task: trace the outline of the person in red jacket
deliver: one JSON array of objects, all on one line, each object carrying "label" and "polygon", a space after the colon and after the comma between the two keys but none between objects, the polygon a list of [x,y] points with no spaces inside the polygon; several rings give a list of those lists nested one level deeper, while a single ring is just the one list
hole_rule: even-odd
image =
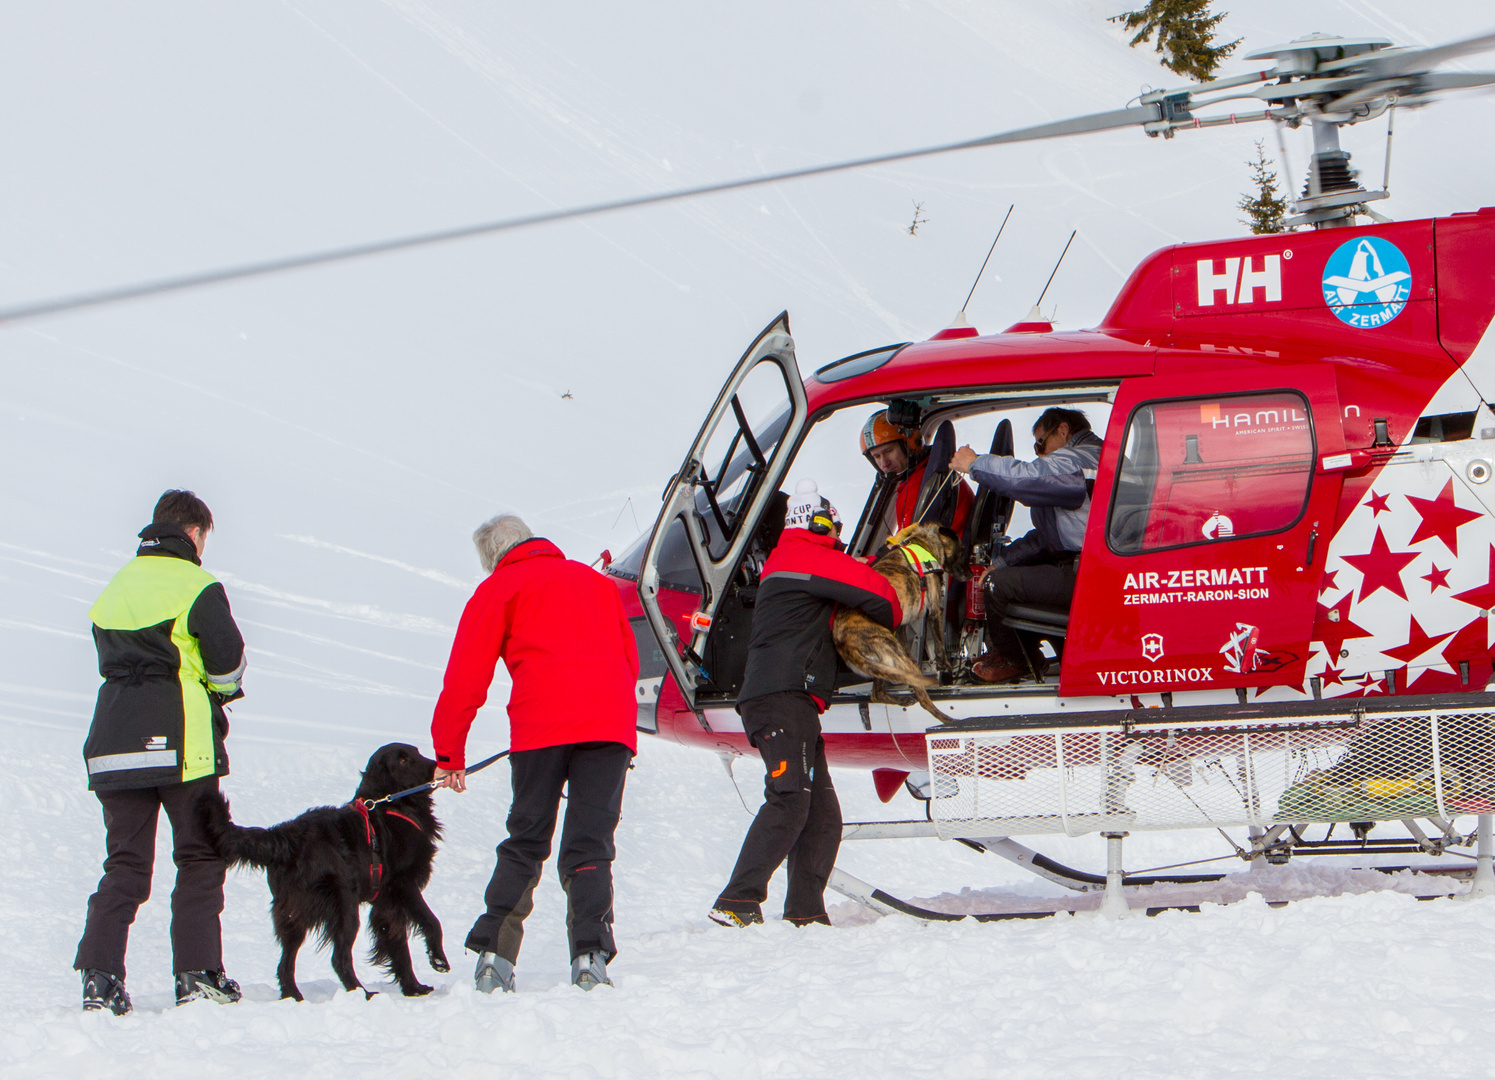
[{"label": "person in red jacket", "polygon": [[[548,540],[534,537],[519,517],[504,514],[482,525],[473,535],[486,576],[465,607],[457,631],[431,725],[439,785],[465,791],[465,742],[476,711],[485,704],[498,659],[502,658],[513,681],[508,704],[513,799],[495,869],[485,894],[486,910],[467,935],[466,948],[479,954],[474,980],[480,991],[514,990],[514,967],[535,888],[550,850],[562,789],[570,785],[557,869],[567,897],[573,983],[587,989],[610,983],[605,968],[617,951],[612,931],[612,861],[626,773],[636,749],[634,691],[639,666],[635,641],[615,584],[589,567],[568,559]],[[577,656],[587,657],[587,676],[581,688],[576,684]]]},{"label": "person in red jacket", "polygon": [[[928,463],[928,452],[919,429],[895,425],[889,420],[887,409],[872,414],[865,423],[859,439],[859,445],[864,456],[881,473],[899,480],[894,497],[885,509],[881,525],[881,541],[913,523]],[[958,477],[952,477],[957,487],[952,520],[939,522],[963,537],[974,505],[974,495],[969,486]]]},{"label": "person in red jacket", "polygon": [[737,707],[750,743],[765,761],[765,801],[747,832],[731,878],[708,915],[713,921],[733,927],[763,922],[761,910],[770,877],[787,858],[789,879],[783,918],[797,925],[829,923],[824,904],[824,891],[838,851],[842,825],[841,812],[827,765],[819,718],[832,696],[838,664],[830,627],[837,605],[856,607],[891,629],[903,620],[897,596],[888,580],[864,563],[839,550],[838,521],[831,503],[820,496],[813,480],[801,480],[788,507],[785,529],[765,563],[755,605],[746,669]]}]

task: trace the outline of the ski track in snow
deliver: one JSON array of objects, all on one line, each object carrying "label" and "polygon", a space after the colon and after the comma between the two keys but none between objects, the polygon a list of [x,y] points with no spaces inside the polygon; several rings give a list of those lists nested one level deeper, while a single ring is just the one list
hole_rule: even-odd
[{"label": "ski track in snow", "polygon": [[248,594],[274,606],[282,606],[414,633],[450,636],[455,629],[431,617],[405,613],[385,611],[376,605],[344,602],[305,596],[248,581],[229,571],[215,570],[215,575],[234,594]]},{"label": "ski track in snow", "polygon": [[474,588],[474,581],[463,581],[436,569],[418,567],[394,558],[361,551],[308,536],[289,534],[279,534],[280,538],[313,547],[368,560],[387,565],[468,593]]},{"label": "ski track in snow", "polygon": [[[0,886],[7,965],[0,982],[0,1068],[7,1077],[226,1075],[243,1078],[307,1075],[739,1078],[958,1076],[979,1077],[1475,1077],[1488,1075],[1495,903],[1420,902],[1393,891],[1306,900],[1275,911],[1253,896],[1230,906],[1110,922],[1087,916],[997,924],[923,925],[905,918],[874,918],[853,903],[832,906],[836,927],[797,930],[779,922],[735,932],[709,924],[703,914],[728,872],[747,819],[715,762],[675,746],[646,742],[630,779],[618,838],[616,987],[585,994],[569,986],[561,891],[549,868],[527,927],[517,995],[486,998],[470,988],[471,959],[459,947],[484,887],[507,801],[507,773],[488,771],[462,796],[437,796],[446,837],[426,896],[443,924],[453,973],[434,975],[416,947],[418,974],[438,989],[429,999],[404,999],[377,978],[360,943],[356,966],[379,995],[342,994],[322,951],[304,947],[297,970],[307,1003],[278,1002],[265,884],[257,871],[230,874],[224,920],[226,966],[247,991],[241,1005],[171,1007],[166,922],[171,872],[164,825],[158,841],[156,888],[132,931],[128,978],[137,1011],[127,1018],[80,1014],[71,957],[102,852],[103,829],[76,756],[81,731],[0,721],[7,761],[0,792],[11,857]],[[223,782],[239,822],[265,825],[350,795],[372,739],[330,747],[232,735],[234,775]],[[999,863],[923,840],[913,862],[933,877],[957,865],[996,884],[927,901],[951,911],[1040,904],[1044,887]],[[841,865],[872,878],[883,853],[857,842],[842,849]],[[1292,867],[1304,886],[1362,888],[1341,872]],[[841,780],[852,812],[871,802],[853,778]],[[235,732],[257,726],[245,713]]]}]

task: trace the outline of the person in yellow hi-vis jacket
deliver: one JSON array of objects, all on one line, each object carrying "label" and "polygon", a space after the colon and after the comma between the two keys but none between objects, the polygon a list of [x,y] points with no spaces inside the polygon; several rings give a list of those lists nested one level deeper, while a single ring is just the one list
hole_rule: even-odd
[{"label": "person in yellow hi-vis jacket", "polygon": [[222,705],[243,696],[240,684],[245,667],[244,645],[222,585],[200,565],[212,519],[210,509],[191,491],[168,490],[159,499],[136,556],[114,576],[90,611],[102,683],[84,752],[90,786],[103,806],[107,850],[103,877],[89,902],[86,925],[73,966],[83,974],[83,1009],[130,1012],[124,962],[128,933],[139,906],[149,897],[159,811],[164,808],[172,827],[176,882],[172,897],[171,933],[178,1004],[201,998],[226,1003],[239,1000],[240,988],[223,971],[220,924],[225,870],[205,831],[199,806],[229,771],[224,742],[228,728]]}]

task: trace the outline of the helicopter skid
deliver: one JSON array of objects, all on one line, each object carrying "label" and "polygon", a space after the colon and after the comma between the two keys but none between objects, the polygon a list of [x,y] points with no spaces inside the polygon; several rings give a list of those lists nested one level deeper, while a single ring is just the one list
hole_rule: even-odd
[{"label": "helicopter skid", "polygon": [[[830,878],[828,887],[880,915],[901,915],[925,922],[958,922],[968,918],[983,923],[1038,919],[1061,915],[1158,915],[1168,911],[1202,912],[1206,906],[1224,906],[1245,901],[1254,894],[1270,907],[1278,909],[1298,900],[1356,892],[1396,891],[1423,900],[1476,898],[1477,890],[1458,887],[1473,874],[1473,868],[1379,867],[1337,872],[1333,891],[1308,888],[1302,880],[1271,881],[1272,875],[1244,874],[1221,875],[1217,882],[1127,886],[1123,894],[1111,894],[1111,903],[1105,890],[1070,896],[1047,898],[1007,894],[1001,892],[946,894],[916,904],[897,897],[837,868]],[[1430,892],[1419,882],[1387,880],[1389,874],[1408,870],[1421,876],[1434,876],[1440,883]],[[968,910],[975,904],[982,910]]]}]

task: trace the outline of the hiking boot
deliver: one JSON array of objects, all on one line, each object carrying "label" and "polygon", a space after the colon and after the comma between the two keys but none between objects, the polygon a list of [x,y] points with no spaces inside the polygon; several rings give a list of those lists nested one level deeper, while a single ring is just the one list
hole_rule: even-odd
[{"label": "hiking boot", "polygon": [[125,1015],[133,1009],[122,978],[97,969],[86,969],[81,972],[82,978],[82,1009],[91,1012],[107,1009],[117,1016]]},{"label": "hiking boot", "polygon": [[220,1004],[230,1004],[240,1001],[242,994],[239,984],[226,976],[223,969],[212,971],[184,971],[176,973],[175,986],[175,997],[177,1006],[196,1000],[208,1000]]},{"label": "hiking boot", "polygon": [[474,975],[476,989],[483,994],[491,994],[500,989],[507,993],[515,992],[515,976],[513,963],[493,952],[481,952],[479,956]]},{"label": "hiking boot", "polygon": [[974,677],[985,683],[996,683],[1017,682],[1029,674],[1026,664],[1014,662],[998,654],[988,653],[974,662],[971,670]]},{"label": "hiking boot", "polygon": [[579,955],[572,960],[572,984],[588,992],[599,985],[613,985],[607,974],[605,953],[600,952],[587,952]]},{"label": "hiking boot", "polygon": [[759,904],[744,904],[728,906],[719,901],[708,913],[708,918],[721,925],[729,927],[740,928],[764,922]]},{"label": "hiking boot", "polygon": [[811,925],[818,925],[831,926],[832,924],[827,914],[823,912],[817,915],[809,916],[785,916],[785,921],[796,927],[803,927]]}]

